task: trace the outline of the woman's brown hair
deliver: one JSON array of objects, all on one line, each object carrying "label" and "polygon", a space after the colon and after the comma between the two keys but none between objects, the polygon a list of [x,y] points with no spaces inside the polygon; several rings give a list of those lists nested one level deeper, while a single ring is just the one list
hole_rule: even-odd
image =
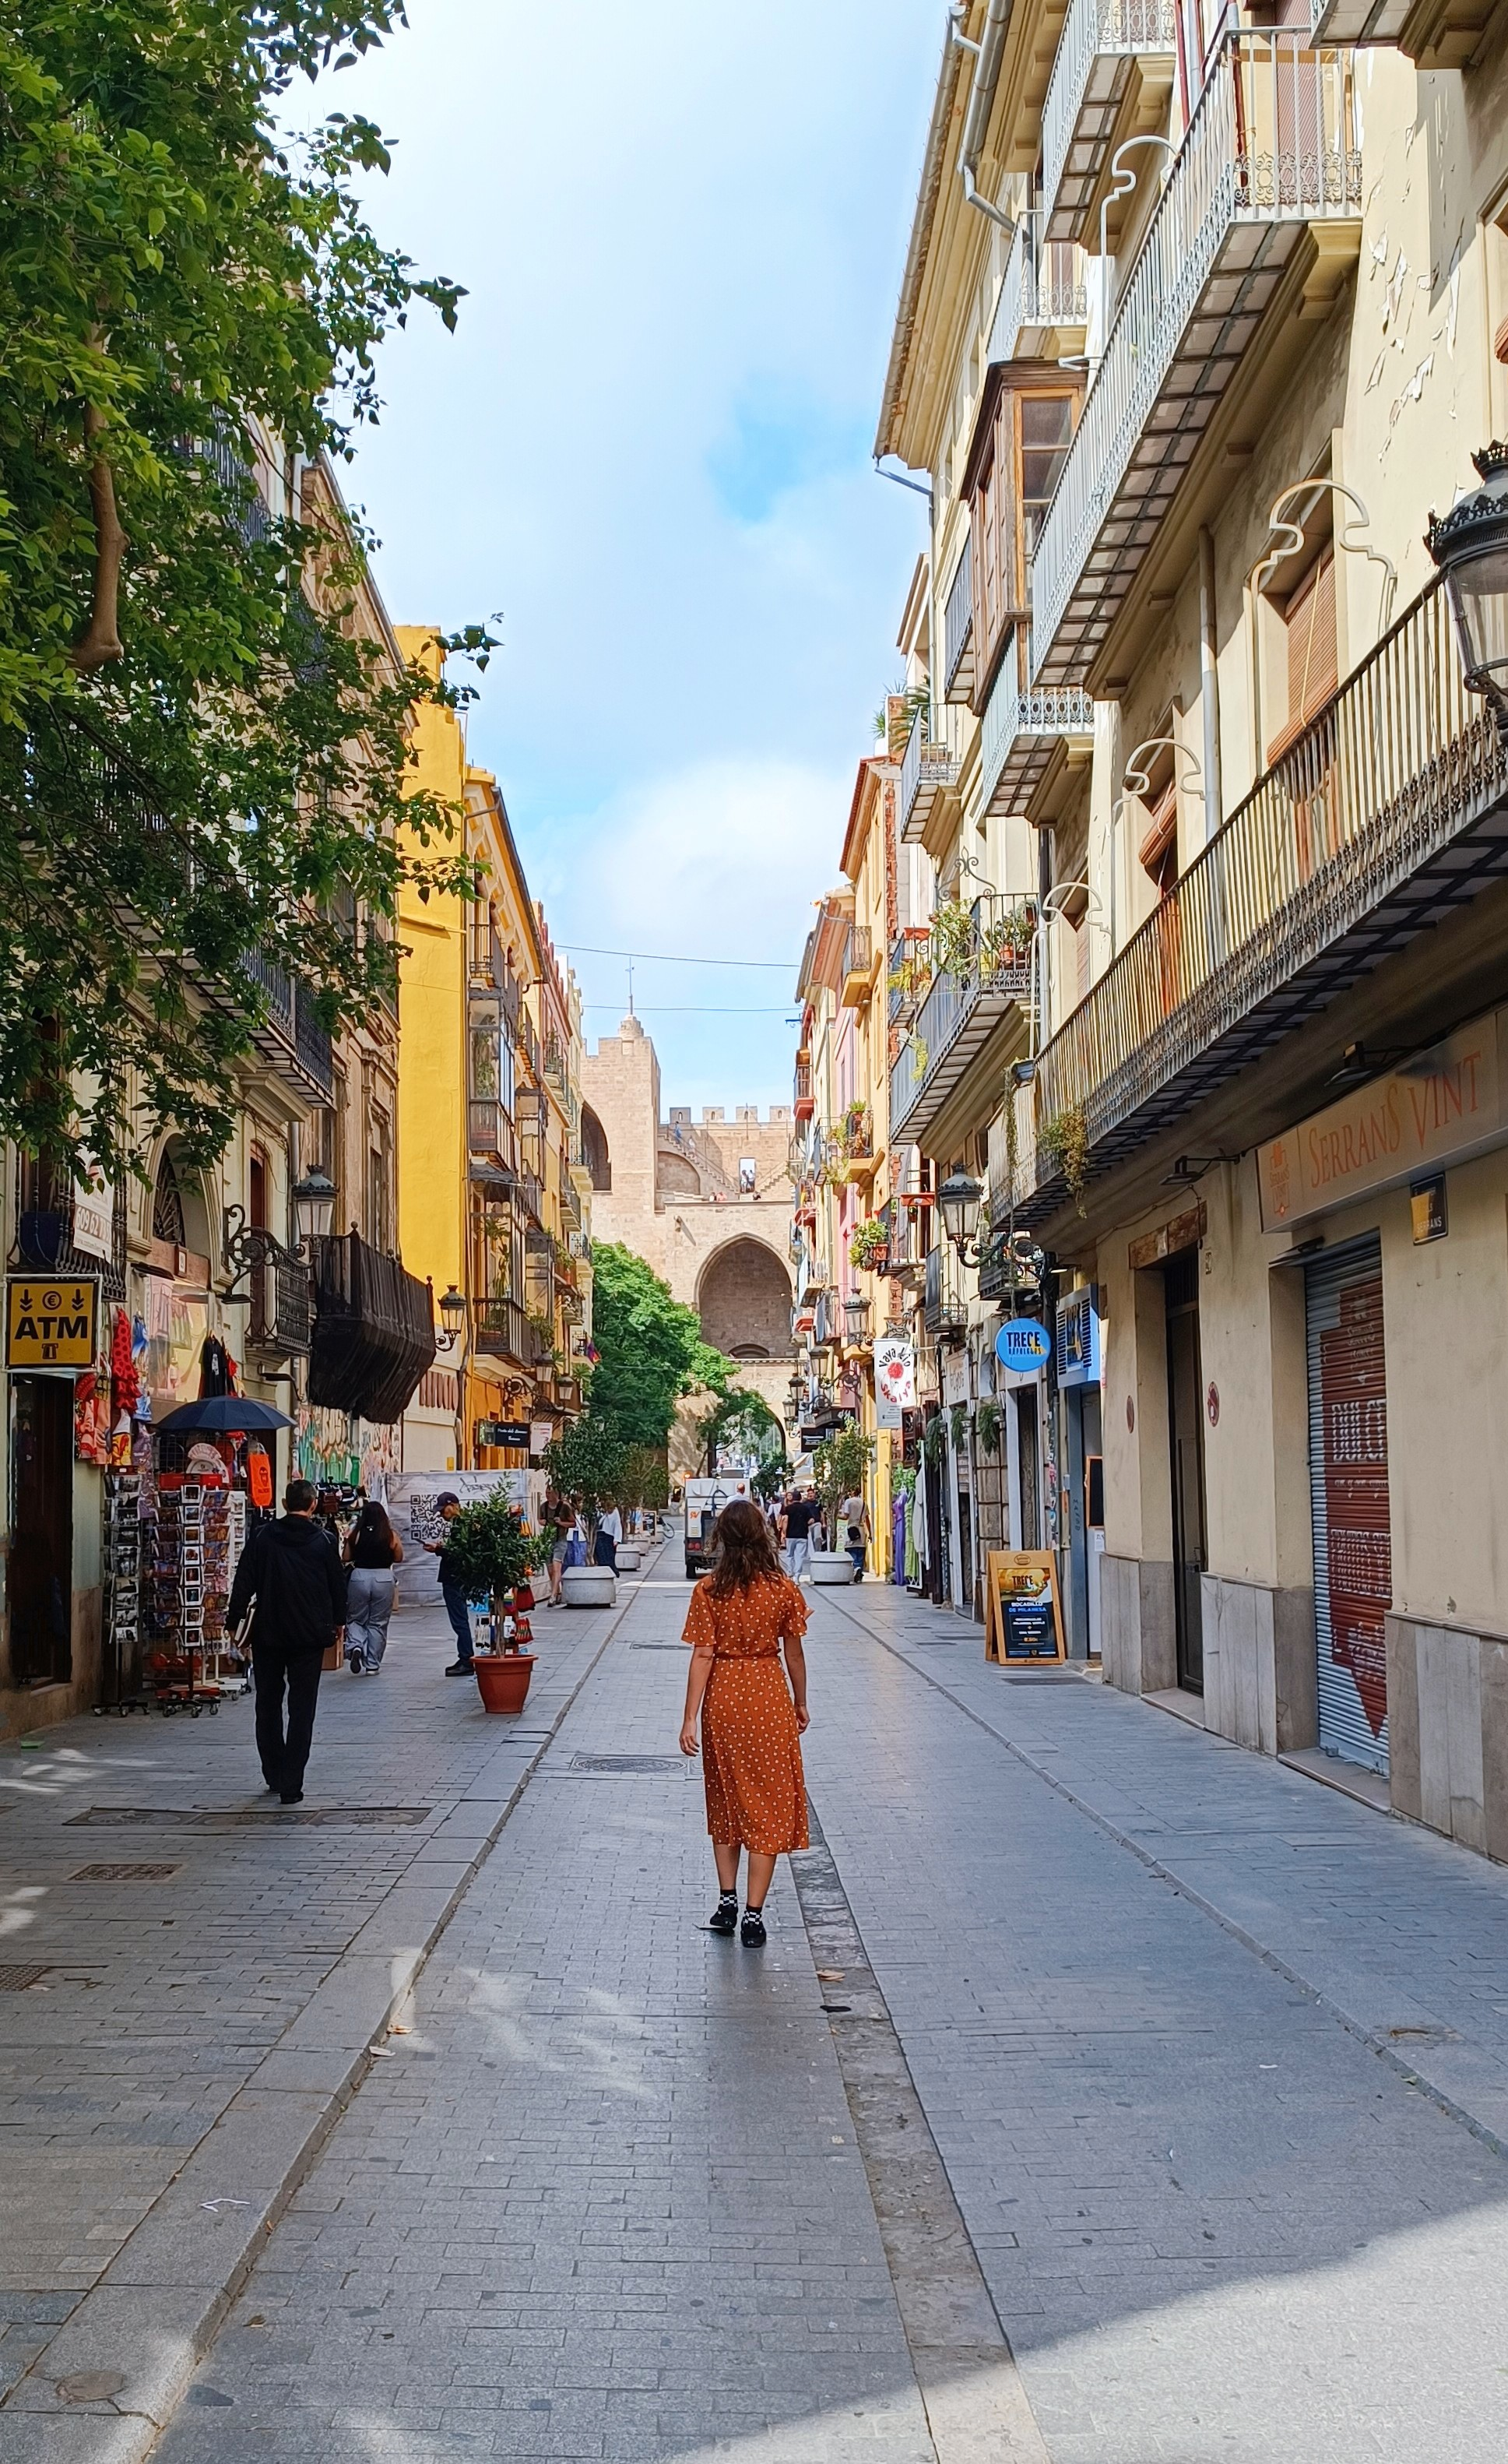
[{"label": "woman's brown hair", "polygon": [[779,1576],[780,1569],[775,1542],[764,1514],[750,1501],[734,1501],[720,1512],[714,1528],[716,1560],[710,1579],[710,1595],[720,1599],[748,1590],[755,1583]]}]

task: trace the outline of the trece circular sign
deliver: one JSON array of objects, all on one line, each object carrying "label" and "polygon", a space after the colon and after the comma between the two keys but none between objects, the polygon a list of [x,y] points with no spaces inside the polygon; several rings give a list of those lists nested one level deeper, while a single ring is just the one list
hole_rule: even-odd
[{"label": "trece circular sign", "polygon": [[1007,1370],[1028,1374],[1045,1365],[1051,1356],[1051,1337],[1043,1325],[1035,1320],[1021,1318],[1009,1322],[1001,1328],[995,1338],[995,1353],[1000,1365]]}]

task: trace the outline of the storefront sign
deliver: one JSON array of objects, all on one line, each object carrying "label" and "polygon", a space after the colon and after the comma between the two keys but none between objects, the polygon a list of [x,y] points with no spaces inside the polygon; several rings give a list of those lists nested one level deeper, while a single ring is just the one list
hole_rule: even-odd
[{"label": "storefront sign", "polygon": [[986,1659],[1001,1662],[1063,1661],[1065,1649],[1057,1587],[1056,1560],[1051,1551],[991,1551],[987,1554]]},{"label": "storefront sign", "polygon": [[970,1398],[969,1363],[967,1353],[956,1353],[945,1359],[942,1370],[942,1398],[945,1405],[951,1407],[967,1404]]},{"label": "storefront sign", "polygon": [[1440,1172],[1410,1182],[1410,1212],[1413,1245],[1421,1245],[1447,1237],[1449,1226],[1445,1174]]},{"label": "storefront sign", "polygon": [[914,1348],[908,1339],[892,1334],[877,1337],[874,1348],[874,1370],[877,1403],[882,1400],[900,1409],[913,1408],[916,1400]]},{"label": "storefront sign", "polygon": [[18,1372],[75,1372],[92,1369],[98,1353],[98,1282],[91,1278],[50,1279],[20,1275],[7,1277],[7,1369]]},{"label": "storefront sign", "polygon": [[107,1261],[113,1257],[116,1194],[113,1184],[102,1181],[76,1181],[74,1185],[72,1239],[75,1249]]},{"label": "storefront sign", "polygon": [[1499,1009],[1395,1070],[1369,1082],[1257,1151],[1262,1227],[1269,1232],[1286,1228],[1366,1195],[1409,1182],[1430,1165],[1457,1160],[1508,1140],[1508,1009]]},{"label": "storefront sign", "polygon": [[1052,1340],[1045,1327],[1038,1321],[1021,1318],[1010,1321],[1000,1329],[995,1338],[995,1354],[1002,1368],[1013,1373],[1029,1374],[1045,1366],[1051,1357]]}]

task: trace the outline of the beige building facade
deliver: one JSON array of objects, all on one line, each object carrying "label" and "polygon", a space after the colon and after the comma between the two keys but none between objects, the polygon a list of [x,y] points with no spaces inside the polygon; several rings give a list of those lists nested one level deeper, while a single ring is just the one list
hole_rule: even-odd
[{"label": "beige building facade", "polygon": [[975,0],[944,55],[876,445],[930,479],[930,534],[901,629],[915,714],[900,768],[898,831],[937,864],[939,930],[891,1079],[888,1133],[979,1199],[950,1349],[974,1433],[1003,1315],[1026,1308],[1054,1336],[1053,1364],[1009,1410],[1008,1531],[1058,1551],[1074,1650],[1101,1650],[1109,1681],[1497,1855],[1508,1854],[1508,1594],[1500,1362],[1508,1336],[1508,1122],[1499,1110],[1498,1020],[1508,945],[1508,751],[1490,697],[1467,668],[1426,531],[1477,484],[1503,485],[1489,444],[1508,429],[1508,65],[1497,18],[1330,5],[1301,18],[1089,1],[1008,12]]},{"label": "beige building facade", "polygon": [[783,1417],[795,1358],[790,1242],[792,1122],[787,1107],[705,1108],[694,1121],[689,1108],[663,1105],[658,1057],[638,1018],[629,1015],[617,1033],[586,1047],[581,1060],[582,1152],[591,1180],[591,1217],[595,1240],[619,1243],[645,1260],[679,1300],[699,1311],[704,1338],[740,1364],[740,1379]]}]

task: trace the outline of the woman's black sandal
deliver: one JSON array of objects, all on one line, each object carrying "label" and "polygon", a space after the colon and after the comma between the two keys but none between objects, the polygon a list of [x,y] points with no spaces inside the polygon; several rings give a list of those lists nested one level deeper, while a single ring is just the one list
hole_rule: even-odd
[{"label": "woman's black sandal", "polygon": [[728,1935],[733,1932],[737,1925],[738,1901],[735,1891],[722,1894],[707,1928],[715,1933]]},{"label": "woman's black sandal", "polygon": [[741,1945],[746,1947],[763,1947],[766,1943],[767,1936],[762,1910],[748,1906],[745,1910],[740,1929]]}]

